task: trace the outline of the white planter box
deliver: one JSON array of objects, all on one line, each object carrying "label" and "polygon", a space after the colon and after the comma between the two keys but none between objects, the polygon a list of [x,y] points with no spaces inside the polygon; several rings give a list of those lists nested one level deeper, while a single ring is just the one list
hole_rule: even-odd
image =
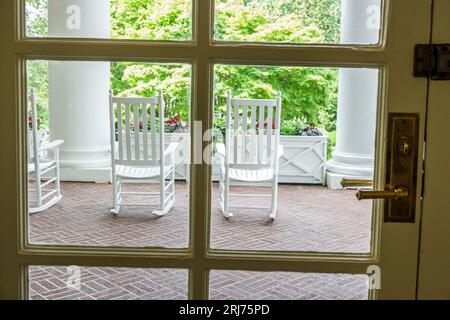
[{"label": "white planter box", "polygon": [[189,174],[188,167],[189,169],[189,163],[190,157],[189,159],[190,143],[190,133],[168,133],[164,135],[165,144],[172,142],[178,142],[179,144],[178,150],[175,153],[175,180],[188,180]]},{"label": "white planter box", "polygon": [[[280,143],[284,149],[283,157],[280,159],[279,178],[279,183],[317,184],[325,184],[327,152],[327,146],[328,138],[325,136],[280,136]],[[189,164],[190,137],[189,133],[167,133],[165,136],[165,144],[172,142],[179,142],[179,147],[175,155],[176,171],[176,180],[187,180],[189,176],[188,168]],[[219,181],[219,161],[217,157],[213,157],[213,181]]]},{"label": "white planter box", "polygon": [[[279,183],[285,183],[310,184],[325,184],[327,152],[327,137],[291,136],[280,136],[280,142],[284,149],[284,154],[280,160]],[[175,154],[176,172],[176,180],[189,180],[189,169],[190,133],[165,133],[165,144],[172,142],[179,142],[179,147]],[[81,179],[71,179],[71,181],[109,181],[110,171],[110,167],[104,169],[99,177],[90,177]],[[218,159],[215,155],[213,158],[213,181],[218,181],[219,177],[219,163]]]},{"label": "white planter box", "polygon": [[[326,172],[327,150],[328,137],[324,136],[280,136],[280,143],[284,149],[283,157],[280,159],[279,176],[279,183],[285,183],[310,184],[320,184],[325,185]],[[216,158],[213,161],[213,181],[219,181],[219,164]]]},{"label": "white planter box", "polygon": [[284,149],[283,157],[280,159],[279,178],[280,183],[320,184],[325,185],[326,172],[327,150],[328,137],[324,136],[280,136],[280,142]]}]

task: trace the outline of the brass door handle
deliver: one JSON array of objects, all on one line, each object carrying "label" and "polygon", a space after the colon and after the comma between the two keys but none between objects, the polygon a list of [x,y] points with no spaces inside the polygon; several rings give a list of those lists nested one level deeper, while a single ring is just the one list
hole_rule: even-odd
[{"label": "brass door handle", "polygon": [[[390,223],[398,222],[405,223],[411,223],[415,222],[416,203],[417,193],[418,166],[420,138],[420,118],[419,114],[413,113],[389,113],[388,126],[386,144],[386,161],[383,167],[386,171],[384,185],[380,180],[376,183],[371,180],[342,179],[341,184],[344,189],[351,188],[360,189],[356,194],[357,200],[376,199],[383,199],[384,221]],[[374,187],[380,190],[373,190]]]},{"label": "brass door handle", "polygon": [[[375,199],[394,199],[394,200],[403,198],[407,198],[409,195],[409,191],[407,187],[403,186],[399,186],[393,187],[389,185],[385,185],[385,190],[372,191],[366,190],[359,190],[356,194],[357,199],[361,201],[362,200]],[[341,184],[343,188],[356,187],[370,187],[374,184],[372,180],[362,180],[346,179],[342,179]]]},{"label": "brass door handle", "polygon": [[373,183],[373,181],[371,180],[366,180],[348,179],[342,179],[341,181],[341,185],[343,188],[360,187],[372,187]]},{"label": "brass door handle", "polygon": [[407,187],[403,186],[397,186],[397,187],[383,191],[369,191],[359,190],[356,194],[357,199],[361,201],[361,200],[376,199],[393,199],[395,200],[409,197],[409,191]]}]

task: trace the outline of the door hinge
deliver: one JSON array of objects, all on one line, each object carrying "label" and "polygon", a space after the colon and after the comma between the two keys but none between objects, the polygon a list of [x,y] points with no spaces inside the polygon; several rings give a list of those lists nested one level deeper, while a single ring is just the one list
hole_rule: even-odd
[{"label": "door hinge", "polygon": [[422,77],[429,78],[432,80],[450,80],[450,44],[431,44],[423,45],[419,44],[415,46],[414,59],[414,77]]}]

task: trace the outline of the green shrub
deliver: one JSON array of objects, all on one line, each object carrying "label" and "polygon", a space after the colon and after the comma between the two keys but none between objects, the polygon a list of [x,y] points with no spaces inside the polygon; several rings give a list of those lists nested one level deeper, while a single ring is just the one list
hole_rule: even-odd
[{"label": "green shrub", "polygon": [[281,125],[280,132],[281,135],[290,135],[292,136],[299,135],[305,126],[304,121],[300,119],[296,118],[295,118],[291,120],[284,120]]},{"label": "green shrub", "polygon": [[327,159],[329,160],[333,158],[333,153],[335,148],[336,142],[336,131],[330,131],[332,132],[328,132],[328,140],[327,155]]}]

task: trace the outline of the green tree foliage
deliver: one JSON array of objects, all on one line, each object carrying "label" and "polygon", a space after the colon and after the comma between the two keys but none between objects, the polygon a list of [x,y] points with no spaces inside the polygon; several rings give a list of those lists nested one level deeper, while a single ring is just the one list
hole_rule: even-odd
[{"label": "green tree foliage", "polygon": [[[232,90],[233,95],[252,98],[273,98],[279,90],[283,95],[283,109],[282,116],[284,120],[299,118],[306,123],[321,126],[330,132],[335,129],[337,97],[337,70],[332,68],[280,67],[215,65],[215,105],[218,125],[223,117],[224,98],[226,90]],[[221,40],[236,41],[299,43],[338,43],[340,36],[340,0],[216,0],[216,19],[215,38]],[[117,39],[187,40],[191,39],[191,0],[111,0],[111,37]],[[150,96],[156,95],[159,89],[164,89],[169,117],[179,114],[183,120],[188,120],[191,75],[190,66],[181,64],[152,64],[125,62],[112,62],[111,67],[111,85],[115,94],[123,96],[129,95]],[[27,0],[27,31],[29,35],[43,36],[47,35],[46,0]],[[39,65],[29,64],[29,73],[30,85],[38,90],[41,101],[45,100],[47,78],[45,64]]]},{"label": "green tree foliage", "polygon": [[[29,60],[31,61],[27,61],[27,78],[28,86],[35,91],[38,116],[42,125],[44,128],[48,126],[48,114],[47,110],[48,90],[48,63],[44,61]],[[47,1],[37,0],[28,0],[26,4],[26,21],[31,23],[27,23],[26,30],[28,36],[33,36],[38,37],[47,35],[48,26],[47,13]]]},{"label": "green tree foliage", "polygon": [[[111,0],[111,38],[162,40],[188,40],[192,38],[191,25],[192,7],[191,0]],[[172,117],[179,114],[182,119],[187,121],[189,117],[190,85],[191,79],[190,65],[130,63],[128,62],[116,62],[111,64],[111,84],[114,94],[122,96],[156,96],[159,90],[163,89],[166,102],[167,117]]]},{"label": "green tree foliage", "polygon": [[191,31],[191,25],[192,7],[191,0],[110,0],[111,8],[111,38],[159,40],[189,40],[192,38]]},{"label": "green tree foliage", "polygon": [[[227,90],[232,90],[234,96],[242,98],[274,98],[279,90],[282,94],[282,119],[287,120],[301,117],[305,122],[316,126],[326,124],[321,120],[327,120],[328,113],[322,110],[335,110],[337,101],[337,70],[329,68],[276,67],[268,66],[229,66],[220,65],[215,67],[216,81],[216,98],[217,112],[224,109],[225,103],[224,98]],[[327,121],[328,129],[333,130],[332,124]]]},{"label": "green tree foliage", "polygon": [[[324,38],[324,43],[340,43],[340,34],[341,0],[286,0],[282,1],[274,0],[269,0],[266,2],[273,2],[272,7],[275,8],[284,14],[291,12],[296,12],[299,16],[304,26],[310,26],[314,25],[323,31]],[[263,2],[267,0],[259,0]]]},{"label": "green tree foliage", "polygon": [[189,65],[171,64],[155,64],[141,63],[119,62],[113,62],[111,65],[111,86],[115,95],[122,96],[133,96],[152,97],[158,95],[159,90],[163,90],[166,104],[166,111],[168,118],[178,114],[183,119],[189,119],[190,84],[191,80]]},{"label": "green tree foliage", "polygon": [[[338,43],[340,36],[340,0],[216,0],[216,20],[215,37],[220,40],[235,41],[301,43]],[[266,67],[262,66],[226,66],[220,65],[215,67],[216,75],[216,116],[219,117],[223,113],[224,99],[227,90],[232,90],[233,94],[243,98],[273,98],[278,90],[282,92],[283,105],[282,120],[289,120],[300,117],[306,123],[322,127],[329,131],[335,130],[337,98],[337,82],[338,70],[331,68]]]},{"label": "green tree foliage", "polygon": [[26,31],[28,36],[36,37],[40,37],[48,35],[48,21],[47,17],[48,5],[47,0],[43,1],[44,0],[26,0],[26,13],[25,11],[26,18]]},{"label": "green tree foliage", "polygon": [[33,60],[29,60],[26,65],[27,69],[27,79],[28,87],[33,89],[35,93],[37,110],[40,125],[43,130],[48,129],[48,114],[47,110],[48,102],[48,61]]},{"label": "green tree foliage", "polygon": [[216,0],[216,21],[215,38],[220,40],[261,41],[299,43],[339,43],[340,37],[340,0],[220,0]]},{"label": "green tree foliage", "polygon": [[324,42],[323,31],[313,24],[308,25],[304,25],[300,14],[296,13],[292,5],[288,11],[286,7],[282,8],[280,2],[256,0],[251,1],[239,0],[222,0],[216,2],[216,25],[215,38],[221,40],[249,41],[256,42],[277,42],[300,43],[319,43]]}]

